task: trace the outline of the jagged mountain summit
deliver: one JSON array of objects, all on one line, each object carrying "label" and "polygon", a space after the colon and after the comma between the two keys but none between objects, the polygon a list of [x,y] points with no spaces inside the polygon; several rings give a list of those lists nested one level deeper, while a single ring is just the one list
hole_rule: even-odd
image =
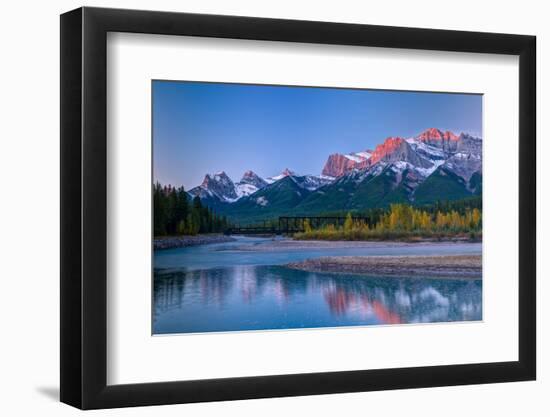
[{"label": "jagged mountain summit", "polygon": [[242,178],[241,179],[240,184],[247,184],[252,186],[256,188],[256,189],[260,189],[264,187],[268,184],[267,181],[262,178],[252,171],[250,170],[249,170],[244,173]]},{"label": "jagged mountain summit", "polygon": [[455,151],[459,140],[459,137],[449,130],[444,132],[438,129],[434,128],[429,128],[416,137],[417,140],[427,144],[444,150],[450,152]]},{"label": "jagged mountain summit", "polygon": [[239,182],[234,183],[224,171],[219,172],[213,175],[206,174],[202,183],[188,192],[192,196],[198,196],[203,200],[210,200],[214,199],[220,202],[232,203],[244,196],[250,195],[256,192],[260,189],[268,185],[268,182],[249,169],[244,174]]},{"label": "jagged mountain summit", "polygon": [[236,201],[238,197],[234,183],[223,170],[215,174],[206,174],[202,183],[198,186],[190,190],[189,193],[193,196],[198,196],[202,199],[208,199],[215,198],[221,201],[229,202]]},{"label": "jagged mountain summit", "polygon": [[215,174],[206,174],[203,181],[199,186],[193,188],[188,192],[192,196],[198,196],[203,200],[208,200],[212,204],[213,198],[216,202],[227,203],[233,203],[242,198],[254,194],[260,190],[283,179],[288,178],[300,188],[308,191],[312,191],[333,181],[334,178],[321,175],[320,176],[310,175],[299,175],[287,168],[278,175],[265,179],[250,170],[246,171],[240,181],[235,183],[229,177],[224,171],[219,172]]},{"label": "jagged mountain summit", "polygon": [[282,179],[289,176],[294,176],[297,174],[296,173],[288,168],[285,168],[281,173],[277,175],[272,177],[268,177],[266,180],[269,184],[273,183]]},{"label": "jagged mountain summit", "polygon": [[254,193],[268,185],[268,182],[252,171],[248,169],[243,175],[243,176],[239,182],[235,184],[235,190],[237,195],[237,199],[246,196],[250,195]]},{"label": "jagged mountain summit", "polygon": [[[367,170],[372,168],[379,162],[387,163],[400,161],[411,164],[425,174],[430,174],[444,162],[454,157],[456,163],[457,158],[466,159],[474,159],[481,162],[481,139],[464,133],[457,135],[450,131],[444,131],[434,128],[430,128],[415,137],[410,138],[390,137],[376,147],[374,151],[369,151],[345,154],[333,154],[329,156],[322,172],[326,175],[338,178],[355,170]],[[482,168],[471,163],[471,167],[465,170],[463,176],[467,176]],[[458,166],[466,164],[458,161]]]},{"label": "jagged mountain summit", "polygon": [[372,156],[372,151],[369,150],[365,151],[347,154],[342,154],[336,153],[329,156],[322,171],[323,176],[336,178],[350,171],[355,168],[360,168],[362,163],[368,160]]},{"label": "jagged mountain summit", "polygon": [[234,183],[223,171],[213,175],[206,175],[202,184],[188,192],[193,196],[197,195],[218,210],[232,217],[244,217],[257,220],[283,214],[314,213],[331,211],[382,207],[395,202],[432,203],[438,200],[450,200],[463,198],[481,193],[482,175],[482,139],[465,133],[457,135],[453,132],[430,128],[411,138],[389,137],[376,146],[374,150],[329,155],[320,175],[300,175],[287,168],[277,175],[263,179],[252,171],[246,171],[239,182]]},{"label": "jagged mountain summit", "polygon": [[390,137],[376,147],[370,158],[357,164],[340,176],[331,184],[317,190],[307,197],[295,210],[314,211],[321,207],[327,210],[338,210],[361,209],[387,206],[391,203],[404,202],[423,204],[432,203],[438,200],[451,200],[463,198],[481,193],[482,163],[482,139],[464,133],[457,135],[452,132],[431,128],[412,138]]}]

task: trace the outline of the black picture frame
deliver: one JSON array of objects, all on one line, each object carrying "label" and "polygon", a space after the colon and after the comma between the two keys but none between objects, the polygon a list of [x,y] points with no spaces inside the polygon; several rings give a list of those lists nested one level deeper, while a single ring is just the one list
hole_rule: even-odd
[{"label": "black picture frame", "polygon": [[[61,358],[61,401],[82,409],[89,409],[337,393],[532,380],[536,378],[536,93],[536,38],[531,36],[273,19],[83,7],[61,15]],[[519,294],[519,361],[505,362],[266,376],[119,385],[107,386],[107,273],[107,172],[106,49],[108,32],[122,32],[345,45],[517,55],[519,59]]]}]

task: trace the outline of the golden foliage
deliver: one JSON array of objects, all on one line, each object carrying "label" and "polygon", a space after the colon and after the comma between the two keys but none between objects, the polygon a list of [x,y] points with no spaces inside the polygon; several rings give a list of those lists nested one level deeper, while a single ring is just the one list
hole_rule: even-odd
[{"label": "golden foliage", "polygon": [[327,224],[316,229],[312,228],[309,220],[304,220],[304,233],[297,233],[294,237],[298,239],[350,240],[386,239],[418,237],[448,237],[456,235],[468,235],[472,237],[481,237],[482,218],[481,211],[476,208],[472,210],[468,209],[462,214],[455,210],[445,213],[439,211],[433,214],[427,211],[418,209],[406,204],[392,204],[388,212],[381,215],[379,221],[371,226],[362,221],[354,221],[352,215],[348,212],[343,226],[337,226],[333,224]]}]

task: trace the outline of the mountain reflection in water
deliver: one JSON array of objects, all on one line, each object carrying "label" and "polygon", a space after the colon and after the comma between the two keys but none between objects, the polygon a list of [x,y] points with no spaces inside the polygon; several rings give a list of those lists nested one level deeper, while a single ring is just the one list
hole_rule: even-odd
[{"label": "mountain reflection in water", "polygon": [[169,269],[155,270],[153,330],[155,334],[245,330],[307,328],[407,323],[417,323],[482,320],[482,280],[470,280],[373,277],[350,275],[312,273],[275,266],[236,265],[228,267],[197,270]]}]

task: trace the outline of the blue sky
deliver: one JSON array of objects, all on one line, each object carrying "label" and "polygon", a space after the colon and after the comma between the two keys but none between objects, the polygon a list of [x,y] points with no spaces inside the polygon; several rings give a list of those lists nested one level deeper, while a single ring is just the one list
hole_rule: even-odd
[{"label": "blue sky", "polygon": [[453,131],[458,134],[464,132],[482,136],[482,96],[478,95],[370,90],[250,85],[217,83],[153,81],[153,179],[164,184],[183,185],[187,190],[201,183],[205,174],[224,170],[234,181],[239,181],[244,172],[249,169],[264,177],[278,175],[285,167],[302,174],[320,174],[329,154],[355,152],[373,148],[389,136],[411,137],[430,127]]}]

